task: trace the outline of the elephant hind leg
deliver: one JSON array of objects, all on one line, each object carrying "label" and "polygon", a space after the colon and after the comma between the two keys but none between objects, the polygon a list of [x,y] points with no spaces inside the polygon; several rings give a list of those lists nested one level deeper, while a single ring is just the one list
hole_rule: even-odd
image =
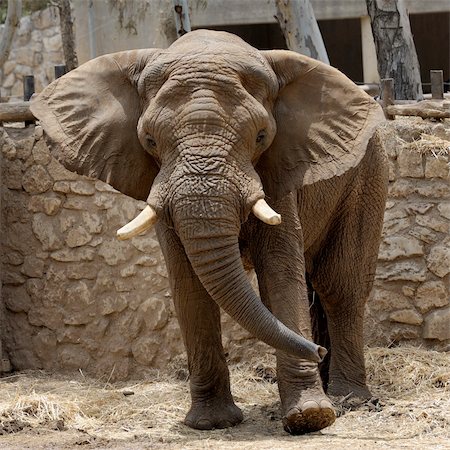
[{"label": "elephant hind leg", "polygon": [[326,314],[321,303],[318,293],[313,288],[307,275],[308,296],[311,319],[313,341],[329,350],[323,361],[319,365],[319,369],[323,387],[326,393],[329,381],[329,370],[331,354],[331,347]]}]

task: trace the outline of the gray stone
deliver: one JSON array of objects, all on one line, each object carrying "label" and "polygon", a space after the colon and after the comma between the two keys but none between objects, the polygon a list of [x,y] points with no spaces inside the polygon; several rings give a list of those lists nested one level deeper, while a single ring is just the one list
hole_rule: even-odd
[{"label": "gray stone", "polygon": [[24,258],[21,253],[18,252],[13,250],[6,249],[5,253],[2,255],[3,261],[4,264],[8,264],[16,266],[23,264]]},{"label": "gray stone", "polygon": [[442,202],[438,204],[438,209],[440,213],[441,216],[446,218],[450,220],[450,202]]},{"label": "gray stone", "polygon": [[432,231],[427,228],[419,226],[417,226],[409,230],[408,234],[419,239],[428,244],[436,242],[440,239],[439,238],[438,234]]},{"label": "gray stone", "polygon": [[402,149],[399,154],[397,159],[399,167],[399,173],[401,177],[423,178],[424,174],[422,159],[422,153],[415,151],[410,151]]},{"label": "gray stone", "polygon": [[22,190],[22,171],[23,163],[19,160],[15,160],[7,163],[4,168],[2,176],[3,181],[4,185],[10,189],[17,190]]},{"label": "gray stone", "polygon": [[95,234],[100,233],[102,232],[103,224],[103,220],[100,214],[93,212],[89,212],[85,211],[83,212],[82,213],[82,218],[86,229],[91,233]]},{"label": "gray stone", "polygon": [[133,341],[132,348],[132,353],[135,360],[140,364],[146,366],[151,366],[156,356],[161,345],[161,339],[157,336],[143,336]]},{"label": "gray stone", "polygon": [[426,280],[427,269],[423,260],[417,260],[414,259],[410,260],[387,264],[379,264],[377,268],[376,279],[393,281],[398,280],[420,282]]},{"label": "gray stone", "polygon": [[426,159],[425,174],[425,178],[440,178],[447,179],[449,176],[449,161],[448,156],[441,156],[427,155]]},{"label": "gray stone", "polygon": [[3,286],[2,291],[2,296],[5,305],[8,310],[19,313],[20,312],[26,312],[30,309],[31,305],[31,300],[30,296],[27,291],[25,286]]},{"label": "gray stone", "polygon": [[449,293],[447,289],[445,284],[441,281],[427,281],[419,286],[417,290],[415,300],[415,304],[421,313],[425,313],[433,309],[439,308],[445,306],[449,303]]},{"label": "gray stone", "polygon": [[119,191],[118,191],[111,186],[101,181],[97,180],[95,183],[95,187],[97,191],[102,192],[108,192],[115,193],[119,193]]},{"label": "gray stone", "polygon": [[44,166],[48,164],[51,160],[51,156],[47,146],[44,140],[40,138],[35,144],[32,150],[32,152],[33,158],[36,164],[39,164]]},{"label": "gray stone", "polygon": [[396,207],[385,211],[384,218],[385,221],[389,221],[407,217],[409,215],[405,208],[400,207]]},{"label": "gray stone", "polygon": [[416,292],[414,287],[413,286],[403,285],[402,288],[402,292],[405,296],[410,297],[414,297]]},{"label": "gray stone", "polygon": [[420,325],[423,321],[422,316],[415,311],[410,309],[400,310],[394,312],[390,314],[390,320],[396,322],[408,324],[413,325]]},{"label": "gray stone", "polygon": [[130,277],[136,275],[137,271],[136,266],[132,265],[126,267],[120,271],[120,275],[125,278]]},{"label": "gray stone", "polygon": [[68,266],[66,264],[65,271],[66,275],[68,279],[75,280],[88,279],[93,280],[97,278],[97,272],[98,268],[93,263],[89,262],[76,262],[75,264]]},{"label": "gray stone", "polygon": [[429,254],[426,259],[429,270],[439,277],[444,277],[450,273],[450,240],[448,239],[441,244],[436,245],[431,249]]},{"label": "gray stone", "polygon": [[158,264],[158,259],[153,256],[143,255],[145,256],[140,256],[135,262],[136,265],[141,266],[150,267],[157,266]]},{"label": "gray stone", "polygon": [[109,240],[101,244],[98,254],[103,257],[103,258],[108,265],[113,266],[125,261],[129,260],[132,254],[130,246],[123,242],[113,239],[115,240]]},{"label": "gray stone", "polygon": [[22,184],[26,192],[34,194],[46,192],[52,187],[53,183],[44,167],[40,165],[34,165],[29,168],[23,175]]},{"label": "gray stone", "polygon": [[419,215],[416,218],[416,223],[421,226],[429,228],[435,231],[445,233],[449,233],[450,229],[450,224],[449,222],[438,217],[432,217],[428,215],[423,216]]},{"label": "gray stone", "polygon": [[46,328],[42,328],[32,339],[33,349],[40,360],[44,367],[44,368],[49,369],[54,363],[57,347],[56,333]]},{"label": "gray stone", "polygon": [[428,182],[424,182],[423,184],[419,184],[415,190],[418,194],[428,198],[432,198],[441,199],[443,198],[448,199],[450,196],[450,184],[442,181],[432,181]]},{"label": "gray stone", "polygon": [[422,214],[422,215],[426,213],[432,208],[433,208],[434,204],[432,203],[414,202],[416,203],[408,203],[407,208],[408,213],[415,213]]},{"label": "gray stone", "polygon": [[94,194],[95,193],[95,189],[93,183],[88,181],[80,180],[79,181],[75,181],[70,183],[70,191],[75,194],[86,196],[90,196]]},{"label": "gray stone", "polygon": [[108,296],[107,296],[100,299],[98,306],[99,313],[102,315],[107,315],[111,314],[115,312],[120,312],[124,310],[127,306],[127,299],[124,295],[118,294],[113,294]]},{"label": "gray stone", "polygon": [[88,197],[81,196],[75,195],[68,195],[66,200],[63,205],[64,208],[74,210],[79,210],[83,211],[92,209],[93,205],[92,199]]},{"label": "gray stone", "polygon": [[23,161],[25,161],[29,159],[34,143],[34,136],[29,133],[27,133],[26,137],[24,137],[18,140],[15,140],[15,146],[17,153],[17,157]]},{"label": "gray stone", "polygon": [[427,339],[437,339],[441,341],[450,339],[450,307],[445,309],[437,310],[430,313],[425,317],[425,321],[423,331],[423,337]]},{"label": "gray stone", "polygon": [[91,363],[91,358],[88,352],[82,348],[78,345],[70,344],[66,344],[58,348],[57,355],[61,367],[69,369],[86,369]]},{"label": "gray stone", "polygon": [[401,257],[419,256],[424,254],[423,246],[417,239],[404,237],[405,236],[389,236],[384,238],[380,246],[379,259],[386,261],[391,261]]},{"label": "gray stone", "polygon": [[92,237],[86,229],[81,226],[77,226],[77,227],[70,229],[67,234],[66,240],[66,244],[71,248],[83,246],[84,245],[91,241]]},{"label": "gray stone", "polygon": [[3,66],[3,72],[4,76],[6,76],[12,73],[15,68],[16,64],[14,61],[6,61]]},{"label": "gray stone", "polygon": [[368,301],[368,305],[370,309],[379,313],[387,313],[392,312],[396,310],[400,310],[411,309],[411,305],[408,299],[403,295],[397,292],[384,289],[379,287],[375,287],[372,291]]},{"label": "gray stone", "polygon": [[66,194],[70,192],[70,186],[68,182],[66,181],[58,181],[54,183],[53,187],[53,191],[55,192],[62,193]]},{"label": "gray stone", "polygon": [[391,235],[397,233],[406,229],[410,227],[411,223],[411,218],[408,217],[406,218],[389,220],[384,222],[383,227],[383,236]]},{"label": "gray stone", "polygon": [[[38,125],[36,125],[34,131],[35,140],[38,141],[42,139],[43,135],[43,130],[42,126]],[[41,145],[40,141],[39,144],[40,145]],[[45,141],[44,144],[45,146]],[[35,145],[37,145],[36,143]]]},{"label": "gray stone", "polygon": [[92,261],[95,257],[95,250],[91,248],[87,247],[81,247],[79,248],[73,248],[71,249],[67,248],[53,252],[50,255],[51,258],[57,261],[65,262],[88,261]]},{"label": "gray stone", "polygon": [[25,257],[25,259],[21,269],[21,272],[25,275],[31,278],[39,278],[43,276],[44,272],[45,262],[41,259],[35,257],[35,256],[30,255]]},{"label": "gray stone", "polygon": [[62,49],[61,37],[57,35],[56,36],[50,37],[44,37],[43,40],[43,44],[46,51],[53,52],[58,52]]},{"label": "gray stone", "polygon": [[165,303],[160,299],[156,298],[152,298],[145,301],[141,304],[138,310],[138,314],[143,317],[145,325],[145,330],[159,330],[163,328],[167,323],[168,319],[168,314]]},{"label": "gray stone", "polygon": [[95,205],[99,208],[102,209],[108,209],[113,208],[114,205],[117,200],[115,194],[111,193],[107,193],[105,192],[103,193],[99,193],[101,194],[95,196],[94,201]]},{"label": "gray stone", "polygon": [[56,214],[59,210],[61,206],[62,202],[61,198],[55,194],[51,193],[44,195],[35,195],[30,197],[28,204],[28,210],[32,212],[43,212],[47,215],[52,216]]},{"label": "gray stone", "polygon": [[32,228],[35,235],[41,243],[43,250],[57,250],[61,248],[64,243],[62,237],[56,227],[57,222],[50,217],[41,213],[37,213],[39,214],[34,215],[32,221]]},{"label": "gray stone", "polygon": [[131,243],[135,248],[144,253],[152,253],[155,249],[159,248],[159,244],[155,237],[154,232],[150,233],[150,231],[147,235],[143,236],[138,236],[131,239]]},{"label": "gray stone", "polygon": [[410,196],[416,192],[416,182],[408,179],[400,179],[389,185],[389,193],[390,197],[399,198],[404,198]]}]

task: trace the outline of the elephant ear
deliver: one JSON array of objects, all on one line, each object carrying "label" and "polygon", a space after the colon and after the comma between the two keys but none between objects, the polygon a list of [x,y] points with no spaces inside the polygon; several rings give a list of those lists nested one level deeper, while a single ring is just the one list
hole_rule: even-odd
[{"label": "elephant ear", "polygon": [[279,81],[280,89],[274,108],[274,116],[277,123],[277,133],[271,145],[261,157],[257,166],[265,191],[270,197],[277,199],[292,191],[313,183],[341,175],[358,164],[365,154],[367,145],[377,126],[385,120],[382,110],[376,102],[339,71],[323,63],[292,51],[274,50],[261,52],[274,71]]},{"label": "elephant ear", "polygon": [[30,109],[43,126],[49,146],[54,156],[69,170],[105,181],[121,192],[137,199],[146,199],[158,170],[157,162],[142,148],[137,135],[137,124],[142,111],[141,101],[137,89],[137,83],[141,72],[157,54],[157,49],[127,51],[101,56],[86,63],[53,82],[32,100]]}]

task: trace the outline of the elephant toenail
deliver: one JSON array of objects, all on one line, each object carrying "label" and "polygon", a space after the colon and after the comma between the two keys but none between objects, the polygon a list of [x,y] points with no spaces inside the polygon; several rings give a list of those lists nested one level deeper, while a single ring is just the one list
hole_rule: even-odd
[{"label": "elephant toenail", "polygon": [[299,408],[295,407],[293,407],[287,412],[286,417],[288,418],[300,414],[300,412]]},{"label": "elephant toenail", "polygon": [[319,404],[315,401],[311,401],[313,400],[309,401],[306,401],[302,406],[302,410],[305,411],[309,409],[320,409],[320,408]]},{"label": "elephant toenail", "polygon": [[320,401],[320,408],[325,409],[325,408],[332,409],[333,409],[333,407],[330,401],[324,399]]},{"label": "elephant toenail", "polygon": [[213,427],[210,421],[206,419],[202,419],[197,421],[196,426],[195,428],[205,430],[209,430],[213,428]]}]

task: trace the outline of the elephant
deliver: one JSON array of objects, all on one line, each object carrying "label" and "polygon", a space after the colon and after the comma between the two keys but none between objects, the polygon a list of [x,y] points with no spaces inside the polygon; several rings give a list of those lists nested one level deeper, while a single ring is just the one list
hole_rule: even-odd
[{"label": "elephant", "polygon": [[[198,430],[236,426],[244,418],[230,391],[229,372],[221,340],[220,309],[224,311],[257,338],[275,349],[283,428],[293,435],[321,430],[336,421],[332,397],[351,395],[368,398],[363,350],[363,319],[365,304],[373,284],[387,192],[387,162],[378,127],[386,120],[380,105],[334,67],[288,50],[257,50],[231,33],[198,29],[181,37],[166,49],[139,49],[98,56],[51,83],[32,101],[30,108],[43,127],[51,152],[69,170],[105,181],[122,193],[147,203],[141,213],[117,232],[120,239],[129,239],[155,226],[168,271],[174,304],[187,354],[190,377],[191,406],[183,423]],[[325,311],[317,327],[329,337],[330,352],[313,341],[311,308],[308,299],[308,284],[317,294],[314,299]],[[259,294],[252,287],[245,270],[251,266],[256,271]],[[328,359],[327,382],[323,384],[318,364]]]}]

